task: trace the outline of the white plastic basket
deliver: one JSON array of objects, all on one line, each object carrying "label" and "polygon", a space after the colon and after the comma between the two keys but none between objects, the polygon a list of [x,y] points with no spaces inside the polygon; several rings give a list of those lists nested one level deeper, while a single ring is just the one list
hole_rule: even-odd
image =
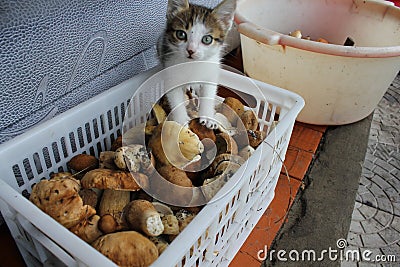
[{"label": "white plastic basket", "polygon": [[[66,163],[74,156],[80,153],[86,153],[98,156],[100,152],[108,149],[121,130],[123,117],[133,94],[144,80],[156,70],[153,70],[128,80],[80,105],[40,125],[4,144],[0,145],[0,204],[1,212],[27,265],[32,266],[52,265],[57,266],[116,266],[111,261],[40,210],[27,199],[33,185],[42,179],[47,179],[52,172],[67,171]],[[220,84],[254,98],[256,103],[254,109],[264,130],[268,132],[266,139],[255,152],[247,163],[246,169],[235,174],[225,185],[215,197],[220,199],[206,205],[194,219],[151,266],[227,266],[241,246],[274,197],[274,191],[280,172],[296,117],[304,105],[304,100],[296,94],[267,84],[252,80],[262,91],[258,91],[248,87],[249,78],[224,70],[220,70]],[[138,92],[135,97],[155,102],[164,90],[160,85],[157,92]],[[271,124],[277,119],[279,123],[272,129]],[[250,160],[258,157],[261,160]],[[268,101],[258,101],[264,98]]]}]

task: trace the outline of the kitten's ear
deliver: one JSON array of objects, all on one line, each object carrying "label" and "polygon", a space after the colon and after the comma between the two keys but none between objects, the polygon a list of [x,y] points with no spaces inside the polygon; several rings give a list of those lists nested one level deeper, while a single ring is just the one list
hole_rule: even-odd
[{"label": "kitten's ear", "polygon": [[236,5],[237,0],[223,0],[222,2],[213,9],[212,13],[219,21],[223,22],[226,27],[225,31],[228,31],[231,27],[233,23],[234,11],[235,13]]},{"label": "kitten's ear", "polygon": [[175,16],[179,11],[189,8],[189,4],[188,0],[168,0],[167,17]]}]

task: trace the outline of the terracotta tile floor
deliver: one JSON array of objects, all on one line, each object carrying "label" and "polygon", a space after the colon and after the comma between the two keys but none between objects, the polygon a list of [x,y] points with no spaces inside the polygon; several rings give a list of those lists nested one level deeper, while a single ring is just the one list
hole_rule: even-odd
[{"label": "terracotta tile floor", "polygon": [[[231,263],[230,267],[242,266],[251,267],[260,267],[261,261],[257,259],[258,251],[270,246],[280,228],[285,221],[287,213],[302,183],[304,177],[316,152],[322,137],[326,129],[326,126],[317,126],[296,122],[291,139],[284,164],[288,173],[288,177],[283,167],[275,192],[275,197],[270,205],[238,253]],[[6,226],[2,225],[0,228],[0,243],[2,248],[0,251],[0,267],[20,267],[25,265],[11,236]],[[241,71],[242,68],[240,50],[239,53],[233,54],[226,58],[226,63]]]},{"label": "terracotta tile floor", "polygon": [[327,127],[323,126],[308,125],[300,122],[296,122],[286,156],[284,164],[289,175],[288,177],[283,167],[275,191],[275,197],[266,211],[245,242],[236,256],[231,263],[229,267],[238,267],[242,266],[251,267],[259,267],[262,261],[257,257],[259,251],[271,246],[274,239],[280,228],[286,219],[286,215],[291,206],[293,200],[301,186],[304,177],[309,167],[316,152],[322,137]]},{"label": "terracotta tile floor", "polygon": [[[271,246],[274,239],[279,230],[286,219],[286,215],[290,208],[293,200],[301,186],[304,177],[316,153],[321,140],[327,128],[326,126],[311,125],[299,122],[296,122],[294,127],[284,163],[285,168],[282,169],[275,192],[275,196],[272,202],[239,251],[231,263],[229,267],[239,267],[243,266],[250,267],[259,267],[262,261],[258,259],[257,255],[259,251]],[[236,52],[227,57],[225,63],[243,72],[240,49],[239,48]]]}]

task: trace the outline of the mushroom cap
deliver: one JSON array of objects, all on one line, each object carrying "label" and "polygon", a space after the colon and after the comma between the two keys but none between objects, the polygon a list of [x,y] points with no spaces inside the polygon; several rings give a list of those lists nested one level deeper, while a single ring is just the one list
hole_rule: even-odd
[{"label": "mushroom cap", "polygon": [[162,222],[164,226],[164,229],[163,234],[170,234],[175,235],[179,234],[180,230],[179,227],[179,223],[175,215],[171,214],[167,215],[165,215],[161,217]]},{"label": "mushroom cap", "polygon": [[70,159],[67,163],[68,168],[76,172],[87,171],[98,168],[99,162],[99,160],[94,156],[86,154],[78,154]]},{"label": "mushroom cap", "polygon": [[225,175],[219,175],[214,177],[213,177],[204,181],[204,186],[201,187],[202,192],[204,196],[207,201],[210,201],[225,184],[228,180],[229,177]]},{"label": "mushroom cap", "polygon": [[182,186],[185,187],[191,187],[193,186],[192,182],[188,177],[185,171],[170,165],[166,165],[158,169],[160,175],[168,181],[176,185]]},{"label": "mushroom cap", "polygon": [[70,228],[78,224],[86,218],[96,214],[96,210],[89,205],[84,205],[82,199],[79,195],[79,191],[81,187],[79,181],[72,177],[66,177],[62,178],[59,178],[47,180],[42,180],[34,186],[29,199],[32,202],[43,211],[67,228]]},{"label": "mushroom cap", "polygon": [[169,245],[169,244],[162,236],[158,236],[156,237],[149,237],[149,240],[153,242],[156,246],[158,250],[159,254],[161,254]]},{"label": "mushroom cap", "polygon": [[232,173],[233,170],[237,170],[245,161],[243,158],[237,155],[230,154],[226,153],[224,153],[216,156],[210,167],[209,172],[212,176],[219,175],[220,175],[226,171]]},{"label": "mushroom cap", "polygon": [[228,134],[224,132],[216,135],[216,138],[217,154],[227,153],[230,154],[238,154],[238,146],[235,140]]},{"label": "mushroom cap", "polygon": [[119,170],[103,169],[95,169],[85,174],[81,181],[82,187],[85,188],[111,189],[117,190],[136,191],[141,189],[140,185],[147,185],[148,180],[147,176],[141,173],[128,172]]},{"label": "mushroom cap", "polygon": [[151,154],[147,152],[146,146],[139,144],[130,144],[132,145],[123,146],[119,148],[115,151],[115,155],[114,162],[120,170],[128,170],[132,172],[141,172],[145,173],[151,170],[153,165],[152,163]]},{"label": "mushroom cap", "polygon": [[262,142],[264,140],[266,136],[265,132],[257,130],[258,131],[254,131],[248,130],[248,132],[247,133],[250,146],[254,147],[252,148],[257,148]]},{"label": "mushroom cap", "polygon": [[78,224],[69,229],[72,232],[88,243],[92,243],[94,241],[99,237],[103,235],[102,231],[99,229],[98,225],[100,218],[100,216],[96,215],[94,215],[89,218],[86,218]]},{"label": "mushroom cap", "polygon": [[244,106],[241,102],[241,101],[233,97],[228,97],[224,99],[223,103],[220,107],[220,113],[222,113],[229,121],[232,125],[236,125],[237,120],[239,117],[244,111]]},{"label": "mushroom cap", "polygon": [[118,265],[124,267],[145,267],[151,265],[159,256],[158,250],[155,244],[143,235],[135,231],[124,231],[122,232],[111,233],[100,237],[93,242],[92,246],[111,260]]},{"label": "mushroom cap", "polygon": [[192,182],[187,175],[185,171],[170,165],[166,165],[158,169],[158,172],[155,172],[151,178],[151,190],[155,198],[165,203],[175,205],[183,206],[187,205],[191,202],[193,195],[193,186]]},{"label": "mushroom cap", "polygon": [[245,110],[240,116],[240,118],[244,126],[247,130],[251,130],[254,131],[258,130],[259,123],[256,115],[252,110]]},{"label": "mushroom cap", "polygon": [[172,165],[183,168],[191,163],[200,159],[200,154],[204,151],[204,147],[198,136],[188,128],[179,124],[179,123],[172,121],[165,121],[165,122],[157,126],[154,130],[148,145],[151,149],[151,151],[161,165]]},{"label": "mushroom cap", "polygon": [[118,224],[115,219],[113,215],[109,214],[102,215],[98,223],[98,226],[101,231],[106,234],[111,233],[116,231],[118,227]]},{"label": "mushroom cap", "polygon": [[199,119],[193,119],[195,120],[191,120],[189,124],[189,129],[196,134],[199,138],[201,140],[208,138],[215,142],[216,141],[216,137],[214,132],[213,130],[208,128],[204,125],[200,124]]}]

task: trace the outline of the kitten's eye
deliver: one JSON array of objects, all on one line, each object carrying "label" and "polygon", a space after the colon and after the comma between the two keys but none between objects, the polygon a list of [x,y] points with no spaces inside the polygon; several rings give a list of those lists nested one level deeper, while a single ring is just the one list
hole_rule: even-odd
[{"label": "kitten's eye", "polygon": [[175,33],[176,37],[180,40],[185,41],[187,37],[186,36],[186,32],[182,30],[177,30]]},{"label": "kitten's eye", "polygon": [[210,45],[213,41],[213,37],[210,35],[206,35],[202,37],[202,43],[206,45]]}]

